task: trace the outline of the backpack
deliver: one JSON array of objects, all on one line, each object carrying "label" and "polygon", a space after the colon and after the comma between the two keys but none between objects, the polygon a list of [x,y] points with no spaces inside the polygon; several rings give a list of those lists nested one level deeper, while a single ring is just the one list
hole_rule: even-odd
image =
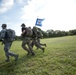
[{"label": "backpack", "polygon": [[25,36],[30,37],[31,37],[33,33],[31,28],[27,27],[26,29],[26,33]]},{"label": "backpack", "polygon": [[43,37],[43,33],[42,35],[41,31],[38,30],[37,32],[38,36],[36,37],[41,38]]},{"label": "backpack", "polygon": [[10,41],[14,41],[15,39],[15,31],[11,29],[7,29],[6,31],[5,38],[6,38]]}]

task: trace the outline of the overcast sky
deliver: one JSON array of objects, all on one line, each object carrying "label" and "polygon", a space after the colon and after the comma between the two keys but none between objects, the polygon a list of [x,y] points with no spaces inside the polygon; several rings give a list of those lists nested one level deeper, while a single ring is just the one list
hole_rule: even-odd
[{"label": "overcast sky", "polygon": [[40,27],[41,29],[45,31],[49,29],[58,30],[63,30],[68,31],[74,29],[76,29],[76,0],[0,0],[0,32],[1,30],[1,26],[4,22],[5,23],[8,25],[7,28],[10,28],[15,30],[16,31],[16,35],[20,35],[21,33],[21,24],[24,23],[25,23],[27,27],[31,26],[31,27],[35,26],[36,19],[37,17],[39,18],[43,18],[41,19],[45,18],[45,19],[42,23],[42,27]]}]

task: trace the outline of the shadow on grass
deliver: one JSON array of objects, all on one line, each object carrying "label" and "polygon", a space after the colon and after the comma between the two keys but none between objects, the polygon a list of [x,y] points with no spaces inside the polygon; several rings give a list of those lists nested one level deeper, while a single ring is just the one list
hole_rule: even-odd
[{"label": "shadow on grass", "polygon": [[[27,61],[31,60],[31,62],[34,58],[39,57],[43,57],[44,55],[42,51],[38,50],[35,51],[36,55],[34,56],[30,56],[32,55],[27,56],[26,54],[22,56],[19,56],[19,59],[17,61],[11,60],[9,61],[11,62],[4,62],[0,63],[0,75],[16,75],[17,71],[17,69],[21,68],[23,66],[20,64],[24,63],[26,66],[24,67],[28,66],[29,68],[28,64],[29,66],[29,62]],[[18,72],[19,72],[19,71],[18,70]]]}]

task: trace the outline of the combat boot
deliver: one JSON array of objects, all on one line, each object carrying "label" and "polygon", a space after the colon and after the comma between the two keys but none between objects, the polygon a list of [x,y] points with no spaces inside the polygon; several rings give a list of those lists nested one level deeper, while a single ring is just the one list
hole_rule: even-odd
[{"label": "combat boot", "polygon": [[36,53],[32,52],[32,56],[36,55],[34,54]]},{"label": "combat boot", "polygon": [[46,44],[43,45],[46,47]]},{"label": "combat boot", "polygon": [[11,60],[7,59],[6,58],[5,62],[9,62]]},{"label": "combat boot", "polygon": [[45,51],[45,48],[42,48],[43,52]]}]

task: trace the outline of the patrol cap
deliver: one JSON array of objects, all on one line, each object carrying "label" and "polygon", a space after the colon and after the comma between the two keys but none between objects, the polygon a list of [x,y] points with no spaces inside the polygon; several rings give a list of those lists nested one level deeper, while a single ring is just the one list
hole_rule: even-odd
[{"label": "patrol cap", "polygon": [[37,29],[36,25],[35,27],[34,25],[33,29]]},{"label": "patrol cap", "polygon": [[7,27],[7,25],[6,24],[2,24],[1,28],[2,27]]},{"label": "patrol cap", "polygon": [[33,28],[37,28],[35,25]]},{"label": "patrol cap", "polygon": [[21,27],[25,26],[24,27],[26,26],[23,22],[21,26]]}]

